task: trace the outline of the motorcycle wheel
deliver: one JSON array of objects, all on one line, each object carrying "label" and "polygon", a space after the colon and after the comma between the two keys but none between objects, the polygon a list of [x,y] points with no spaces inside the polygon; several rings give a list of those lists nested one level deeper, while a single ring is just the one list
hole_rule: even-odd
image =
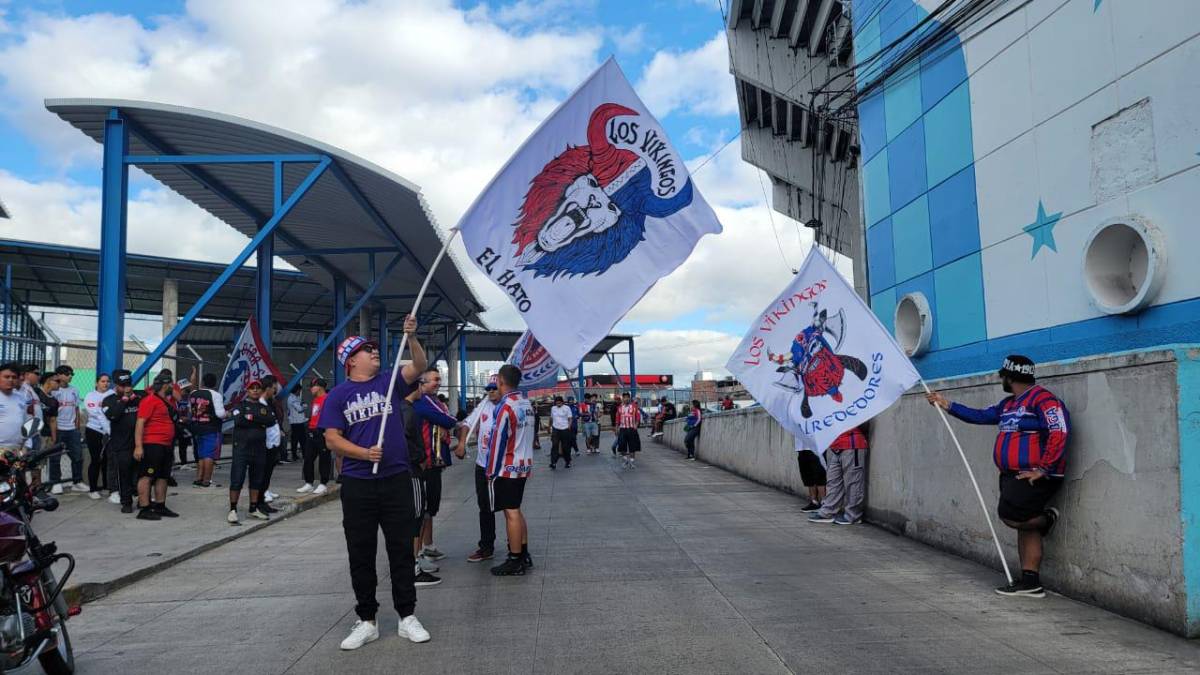
[{"label": "motorcycle wheel", "polygon": [[66,624],[66,616],[60,616],[58,627],[58,638],[54,650],[45,652],[38,657],[42,669],[48,675],[72,675],[75,671],[75,664],[72,646]]}]

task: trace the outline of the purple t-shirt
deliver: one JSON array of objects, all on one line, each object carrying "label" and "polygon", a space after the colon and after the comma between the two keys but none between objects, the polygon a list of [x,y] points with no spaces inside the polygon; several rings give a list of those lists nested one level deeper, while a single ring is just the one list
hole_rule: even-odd
[{"label": "purple t-shirt", "polygon": [[[365,382],[344,381],[328,392],[317,423],[319,429],[338,429],[351,442],[366,449],[376,444],[386,400],[390,371],[386,371]],[[393,404],[389,413],[382,446],[382,458],[377,475],[372,473],[372,462],[344,457],[342,465],[342,474],[353,478],[368,479],[392,476],[408,471],[409,467],[403,416],[399,412],[398,402],[410,394],[418,383],[406,383],[401,372],[393,393]]]}]

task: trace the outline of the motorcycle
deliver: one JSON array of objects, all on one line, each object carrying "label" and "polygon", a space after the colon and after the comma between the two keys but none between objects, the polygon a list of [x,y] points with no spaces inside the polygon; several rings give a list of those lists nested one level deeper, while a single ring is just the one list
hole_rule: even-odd
[{"label": "motorcycle", "polygon": [[[0,674],[29,665],[36,659],[48,675],[69,675],[75,672],[74,655],[65,621],[72,615],[61,592],[75,567],[75,560],[70,554],[58,552],[54,542],[42,543],[30,525],[35,512],[57,510],[59,503],[55,497],[45,493],[41,486],[31,486],[25,472],[37,467],[42,461],[63,453],[64,445],[58,444],[37,451],[7,452],[0,456]],[[25,438],[37,437],[40,421],[30,419],[23,428]],[[66,560],[67,568],[61,580],[56,579],[52,566]]]}]

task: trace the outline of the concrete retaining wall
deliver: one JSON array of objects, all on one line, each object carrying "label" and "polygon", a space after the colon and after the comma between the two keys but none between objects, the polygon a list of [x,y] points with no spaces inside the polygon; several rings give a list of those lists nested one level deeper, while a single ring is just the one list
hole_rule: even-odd
[{"label": "concrete retaining wall", "polygon": [[[1200,478],[1187,469],[1181,486],[1181,430],[1185,439],[1200,438],[1200,402],[1179,398],[1200,356],[1194,349],[1169,349],[1039,366],[1039,382],[1061,397],[1073,414],[1067,482],[1055,500],[1064,517],[1046,546],[1042,579],[1054,590],[1180,634],[1200,637],[1200,579],[1190,578],[1200,571],[1200,515],[1190,506],[1200,501]],[[1000,569],[980,507],[947,430],[919,392],[914,390],[872,423],[867,515],[871,522],[904,535]],[[761,483],[796,493],[804,492],[797,471],[792,438],[760,408],[708,415],[697,449],[700,459]],[[991,451],[996,429],[953,422],[981,488],[1013,569],[1018,570],[1014,533],[994,518],[998,491]],[[993,374],[944,380],[930,383],[952,399],[976,408],[996,403],[1003,395]],[[682,448],[682,423],[672,423],[663,440],[676,449]],[[1186,467],[1200,449],[1190,439],[1183,450]]]}]

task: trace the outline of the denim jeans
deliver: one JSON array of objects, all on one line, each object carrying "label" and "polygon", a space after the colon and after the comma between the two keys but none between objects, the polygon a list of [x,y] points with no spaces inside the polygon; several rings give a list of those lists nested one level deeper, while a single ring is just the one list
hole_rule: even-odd
[{"label": "denim jeans", "polygon": [[[65,451],[70,460],[71,468],[71,479],[73,483],[81,483],[83,479],[83,465],[81,432],[77,429],[72,430],[58,430],[57,435],[58,441],[65,445]],[[56,483],[61,482],[61,457],[56,457],[50,460],[50,483]]]}]

